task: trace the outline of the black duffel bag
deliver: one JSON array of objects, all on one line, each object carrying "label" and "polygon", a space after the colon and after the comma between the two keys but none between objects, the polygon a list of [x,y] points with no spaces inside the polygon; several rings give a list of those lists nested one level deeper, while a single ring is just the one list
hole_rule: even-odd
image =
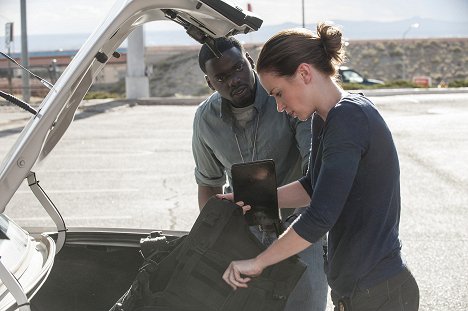
[{"label": "black duffel bag", "polygon": [[246,288],[233,289],[223,281],[222,276],[231,261],[252,258],[262,252],[265,248],[250,231],[242,213],[242,209],[232,202],[215,198],[211,198],[202,210],[189,234],[169,242],[161,234],[141,241],[142,250],[145,260],[129,290],[124,294],[112,308],[111,311],[240,311],[279,311],[284,309],[287,299],[306,268],[296,255],[266,269],[261,275],[252,279]]}]

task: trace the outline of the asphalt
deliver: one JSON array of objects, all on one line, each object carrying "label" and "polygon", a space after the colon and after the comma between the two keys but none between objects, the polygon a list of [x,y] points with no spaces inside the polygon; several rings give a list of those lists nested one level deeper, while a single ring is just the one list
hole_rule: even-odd
[{"label": "asphalt", "polygon": [[[437,94],[447,94],[468,93],[468,86],[463,88],[415,88],[393,89],[374,89],[356,90],[350,91],[356,93],[362,93],[370,97],[393,96],[398,95]],[[123,101],[127,103],[132,103],[142,105],[197,105],[207,98],[205,96],[196,96],[192,97],[156,97],[133,99],[116,100],[119,101]],[[92,106],[99,102],[94,101],[84,101],[81,106]]]},{"label": "asphalt", "polygon": [[[148,100],[149,105],[129,100],[95,100],[83,102],[70,129],[47,159],[35,167],[42,185],[61,212],[68,226],[146,228],[189,230],[198,214],[196,203],[196,184],[193,177],[193,158],[190,145],[193,117],[199,98],[191,98],[191,104],[176,104],[176,99]],[[421,295],[420,310],[468,311],[468,293],[463,284],[468,284],[468,226],[467,200],[468,196],[468,143],[468,91],[464,94],[431,93],[427,89],[425,93],[399,94],[395,92],[390,96],[378,96],[366,91],[382,112],[397,144],[401,167],[401,186],[402,208],[400,231],[405,259],[418,281]],[[6,213],[20,225],[41,227],[51,223],[49,217],[38,209],[37,202],[24,182],[9,204]],[[0,129],[0,154],[6,153],[25,124],[12,119],[26,120],[31,117],[28,113],[9,105],[3,107],[0,116],[5,123]],[[326,310],[331,311],[331,302]]]},{"label": "asphalt", "polygon": [[[101,112],[115,107],[127,105],[131,106],[136,105],[199,105],[207,96],[195,96],[193,97],[156,97],[133,99],[101,99],[83,100],[78,109],[80,111],[89,111]],[[351,92],[360,92],[369,97],[380,97],[400,95],[419,95],[423,94],[427,95],[436,94],[449,94],[468,93],[468,87],[462,88],[415,88],[393,89],[377,89],[355,90]],[[2,98],[0,101],[0,127],[7,128],[19,122],[26,121],[30,118],[31,114],[19,108],[14,106]],[[32,98],[30,102],[33,107],[37,108],[40,105],[42,98]]]}]

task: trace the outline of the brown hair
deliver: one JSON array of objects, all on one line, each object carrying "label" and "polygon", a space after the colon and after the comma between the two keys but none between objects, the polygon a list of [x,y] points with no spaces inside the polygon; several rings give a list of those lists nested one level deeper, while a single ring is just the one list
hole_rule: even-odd
[{"label": "brown hair", "polygon": [[281,31],[269,39],[263,47],[259,55],[257,63],[257,72],[270,72],[282,76],[293,76],[300,63],[307,63],[312,65],[321,72],[330,76],[335,76],[338,68],[345,61],[344,49],[344,45],[342,41],[342,34],[340,30],[334,26],[323,23],[317,24],[317,32],[315,35],[312,31],[305,29],[289,29]]}]

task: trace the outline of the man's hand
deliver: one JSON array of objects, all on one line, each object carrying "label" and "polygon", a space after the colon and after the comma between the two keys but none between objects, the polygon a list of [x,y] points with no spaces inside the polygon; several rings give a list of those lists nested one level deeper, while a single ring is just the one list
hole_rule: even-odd
[{"label": "man's hand", "polygon": [[227,200],[232,201],[234,200],[234,196],[233,193],[228,193],[224,194],[216,194],[216,197],[220,199],[224,199]]},{"label": "man's hand", "polygon": [[[231,193],[227,193],[229,194],[218,194],[215,196],[219,199],[223,199],[231,201],[233,201],[233,194]],[[245,214],[245,213],[251,209],[251,206],[249,205],[245,205],[243,201],[240,201],[235,203],[242,208],[243,212],[244,216]]]},{"label": "man's hand", "polygon": [[254,259],[235,261],[231,262],[231,263],[226,270],[223,275],[223,280],[235,290],[238,288],[246,288],[248,287],[247,283],[252,279],[250,278],[260,275],[263,270],[263,267],[261,267],[255,257]]}]

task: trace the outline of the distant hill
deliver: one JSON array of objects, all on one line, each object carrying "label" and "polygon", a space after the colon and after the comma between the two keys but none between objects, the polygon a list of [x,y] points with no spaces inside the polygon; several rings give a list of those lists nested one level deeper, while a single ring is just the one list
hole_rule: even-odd
[{"label": "distant hill", "polygon": [[[437,86],[441,81],[450,82],[457,80],[468,80],[468,38],[430,38],[432,39],[364,40],[350,40],[346,49],[347,61],[345,65],[353,68],[369,78],[374,78],[388,82],[402,80],[410,80],[416,76],[426,76],[432,78],[432,86]],[[210,94],[211,90],[207,87],[203,74],[198,65],[198,48],[190,47],[174,50],[174,53],[166,53],[167,57],[158,59],[150,56],[160,54],[155,51],[148,51],[146,62],[152,66],[153,72],[150,76],[150,84],[151,96],[200,96]],[[255,61],[261,48],[261,44],[246,44],[246,48]],[[119,92],[123,92],[122,88]]]},{"label": "distant hill", "polygon": [[[391,22],[357,21],[353,21],[337,20],[333,21],[336,25],[340,25],[343,31],[344,36],[346,40],[364,40],[369,39],[373,40],[380,39],[402,39],[405,32],[407,32],[406,38],[453,38],[468,37],[468,22],[451,22],[426,19],[415,17],[415,18]],[[244,41],[253,43],[260,42],[264,42],[275,33],[286,28],[300,27],[302,25],[290,23],[272,26],[267,26],[263,27],[255,33],[239,36],[245,38]],[[305,27],[315,31],[316,24],[309,24]],[[409,27],[414,24],[419,24],[418,28],[413,28],[408,31]]]},{"label": "distant hill", "polygon": [[[342,26],[346,40],[385,39],[402,39],[404,33],[407,31],[406,38],[453,38],[468,37],[468,22],[441,21],[437,20],[414,17],[415,18],[391,22],[355,21],[336,20],[335,23]],[[52,34],[48,35],[29,35],[28,47],[30,51],[41,51],[72,50],[79,49],[89,36],[89,34]],[[193,45],[194,41],[181,30],[175,30],[173,31],[147,32],[145,36],[145,41],[147,46],[161,45]],[[260,43],[264,42],[272,35],[282,29],[296,27],[300,27],[300,24],[289,23],[262,27],[259,31],[245,35],[238,35],[241,40],[248,43]],[[21,45],[20,37],[15,37],[14,47],[16,52],[19,52]],[[4,37],[0,37],[0,49],[4,51]],[[417,28],[408,30],[410,26],[416,23],[420,26]],[[315,29],[315,24],[308,24],[306,28]]]}]

